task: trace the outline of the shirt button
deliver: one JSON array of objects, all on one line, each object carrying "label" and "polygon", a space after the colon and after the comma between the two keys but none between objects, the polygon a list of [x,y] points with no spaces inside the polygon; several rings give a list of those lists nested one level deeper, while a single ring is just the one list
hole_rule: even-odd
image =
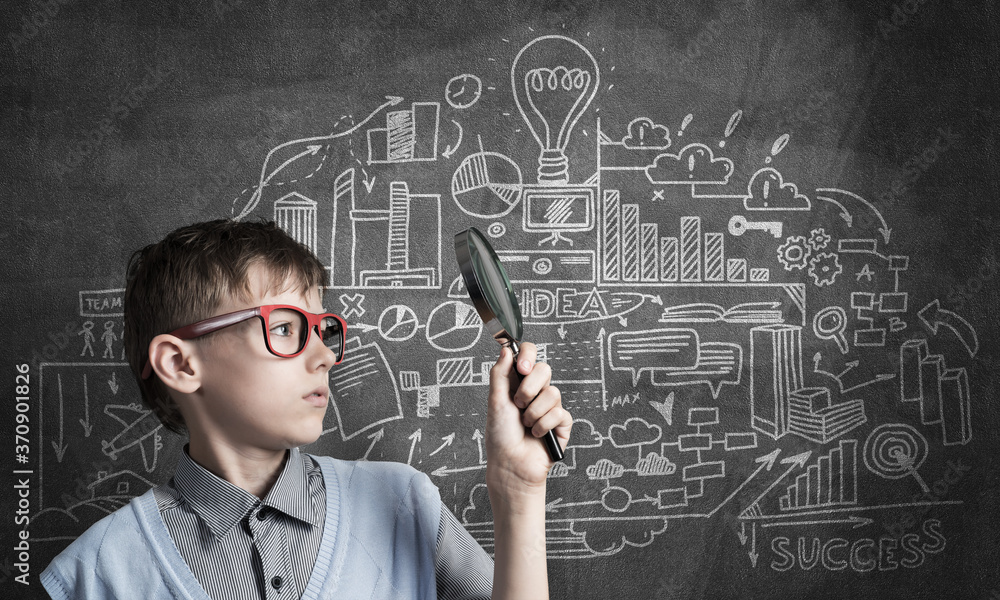
[{"label": "shirt button", "polygon": [[267,508],[261,508],[258,512],[257,514],[257,518],[259,521],[263,521],[267,518],[268,514],[268,512]]},{"label": "shirt button", "polygon": [[280,576],[274,576],[271,580],[271,584],[274,589],[279,590],[283,584],[283,578]]}]

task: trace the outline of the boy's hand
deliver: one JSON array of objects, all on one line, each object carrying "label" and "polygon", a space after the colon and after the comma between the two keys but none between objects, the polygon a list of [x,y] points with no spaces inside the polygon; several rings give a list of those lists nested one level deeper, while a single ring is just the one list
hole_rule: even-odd
[{"label": "boy's hand", "polygon": [[550,384],[551,370],[545,363],[535,363],[536,349],[535,344],[525,343],[520,346],[516,375],[514,369],[512,351],[504,346],[497,362],[490,371],[490,386],[486,433],[486,451],[488,459],[486,478],[491,492],[512,496],[528,493],[544,493],[546,478],[552,462],[540,437],[553,428],[561,449],[565,448],[570,436],[572,417],[561,405],[561,395],[558,389]]}]

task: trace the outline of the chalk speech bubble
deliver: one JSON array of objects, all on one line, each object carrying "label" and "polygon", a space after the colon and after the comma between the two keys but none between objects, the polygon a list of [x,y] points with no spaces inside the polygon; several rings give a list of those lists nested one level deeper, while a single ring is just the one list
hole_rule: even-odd
[{"label": "chalk speech bubble", "polygon": [[658,371],[681,371],[695,369],[699,360],[699,337],[696,330],[687,328],[663,328],[654,330],[615,332],[609,335],[609,363],[612,370],[632,372],[633,385],[637,385],[643,372],[648,371],[652,374]]},{"label": "chalk speech bubble", "polygon": [[656,386],[674,386],[704,384],[708,385],[714,398],[718,398],[722,385],[739,385],[742,373],[742,347],[738,344],[723,342],[705,342],[699,346],[699,361],[695,368],[689,370],[675,371],[654,371],[651,376],[651,383]]}]

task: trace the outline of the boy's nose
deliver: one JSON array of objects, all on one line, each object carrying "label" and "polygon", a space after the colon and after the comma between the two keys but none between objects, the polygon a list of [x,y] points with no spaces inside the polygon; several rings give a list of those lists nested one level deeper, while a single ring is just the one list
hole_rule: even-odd
[{"label": "boy's nose", "polygon": [[316,360],[316,368],[322,367],[328,371],[336,362],[337,357],[335,352],[323,343],[322,336],[317,327],[314,327],[310,333],[309,339],[307,341],[307,347],[306,351],[309,355],[311,360]]}]

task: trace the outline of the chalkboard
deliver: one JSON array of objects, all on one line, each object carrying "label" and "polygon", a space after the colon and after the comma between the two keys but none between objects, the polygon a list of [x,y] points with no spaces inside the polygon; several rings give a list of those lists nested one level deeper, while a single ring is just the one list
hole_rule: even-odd
[{"label": "chalkboard", "polygon": [[332,277],[323,301],[350,323],[348,359],[331,372],[332,397],[322,437],[305,450],[343,458],[406,462],[430,475],[448,505],[488,552],[493,531],[484,483],[485,372],[498,353],[465,297],[451,245],[454,233],[474,225],[490,237],[511,276],[526,319],[526,339],[537,343],[576,422],[566,457],[548,481],[547,554],[553,598],[1000,598],[998,502],[997,187],[997,11],[994,3],[933,0],[798,3],[560,0],[529,2],[99,2],[12,2],[4,29],[2,116],[4,373],[3,530],[0,575],[4,597],[44,597],[37,577],[50,560],[93,522],[170,477],[184,439],[165,430],[142,404],[123,355],[122,292],[127,256],[178,226],[212,218],[272,219],[317,253]]}]

